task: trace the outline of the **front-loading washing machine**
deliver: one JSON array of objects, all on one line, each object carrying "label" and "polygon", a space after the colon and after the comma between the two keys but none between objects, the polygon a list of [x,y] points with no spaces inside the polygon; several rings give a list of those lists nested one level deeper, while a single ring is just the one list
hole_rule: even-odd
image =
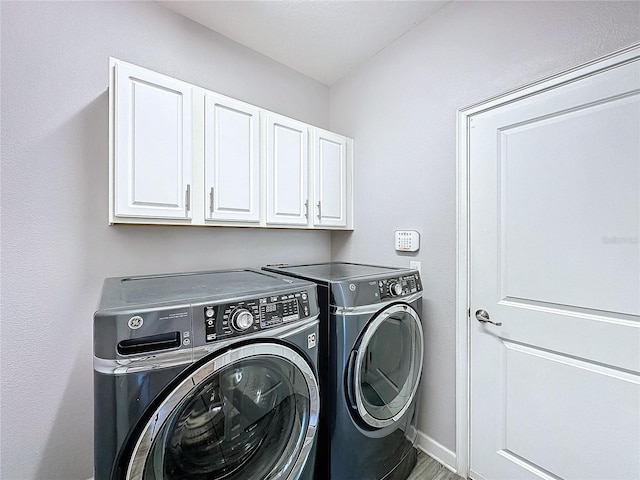
[{"label": "front-loading washing machine", "polygon": [[266,266],[265,270],[315,282],[318,286],[320,309],[320,372],[321,404],[317,469],[317,478],[337,480],[397,480],[407,478],[416,463],[417,412],[416,407],[423,362],[423,333],[421,320],[422,288],[420,276],[416,270],[339,262],[317,264]]},{"label": "front-loading washing machine", "polygon": [[98,311],[94,314],[94,360],[95,480],[295,480],[312,478],[319,410],[319,389],[317,375],[318,304],[315,284],[253,269],[236,269],[192,273],[113,278],[105,280]]}]

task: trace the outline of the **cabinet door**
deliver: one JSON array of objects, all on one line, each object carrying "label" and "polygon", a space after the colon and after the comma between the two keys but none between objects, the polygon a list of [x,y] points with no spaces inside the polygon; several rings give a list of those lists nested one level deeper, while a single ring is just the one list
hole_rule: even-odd
[{"label": "cabinet door", "polygon": [[314,205],[313,222],[315,226],[347,227],[348,223],[348,208],[350,200],[350,192],[349,185],[351,173],[351,157],[348,147],[348,142],[345,137],[319,129],[313,129],[314,182]]},{"label": "cabinet door", "polygon": [[272,114],[267,114],[266,121],[267,199],[267,224],[296,225],[308,225],[308,134],[307,125],[288,118]]},{"label": "cabinet door", "polygon": [[190,219],[192,159],[192,118],[191,89],[189,85],[162,75],[137,67],[119,64],[115,67],[115,122],[114,202],[115,216],[184,219]]},{"label": "cabinet door", "polygon": [[207,219],[216,220],[258,222],[260,218],[259,203],[260,184],[259,177],[259,142],[260,138],[259,125],[259,108],[221,96],[207,93],[205,97],[205,162],[206,214]]}]

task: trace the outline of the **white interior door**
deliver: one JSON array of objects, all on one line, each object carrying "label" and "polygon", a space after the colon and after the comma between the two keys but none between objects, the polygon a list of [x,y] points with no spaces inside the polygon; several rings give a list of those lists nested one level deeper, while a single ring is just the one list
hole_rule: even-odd
[{"label": "white interior door", "polygon": [[[471,116],[469,125],[470,331],[470,477],[477,479],[640,479],[640,62],[637,56],[626,63],[596,70],[591,65],[589,74]],[[491,323],[482,320],[482,311],[486,311]]]}]

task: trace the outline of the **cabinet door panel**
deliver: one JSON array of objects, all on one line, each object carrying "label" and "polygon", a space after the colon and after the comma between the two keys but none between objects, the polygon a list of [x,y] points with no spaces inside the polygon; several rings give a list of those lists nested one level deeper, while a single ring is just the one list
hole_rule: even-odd
[{"label": "cabinet door panel", "polygon": [[314,134],[313,148],[314,152],[315,196],[314,226],[336,226],[343,227],[347,226],[348,204],[348,178],[350,174],[350,161],[346,138],[326,131],[316,130]]},{"label": "cabinet door panel", "polygon": [[190,218],[190,192],[192,161],[191,144],[192,129],[191,122],[191,90],[187,85],[147,70],[121,65],[116,65],[115,119],[116,118],[114,186],[115,190],[115,216],[140,216],[154,218]]},{"label": "cabinet door panel", "polygon": [[269,116],[267,120],[267,171],[268,175],[267,184],[268,197],[267,206],[267,224],[308,225],[308,134],[306,125],[283,117]]},{"label": "cabinet door panel", "polygon": [[207,94],[205,112],[205,161],[207,201],[207,219],[217,220],[259,221],[259,192],[260,188],[259,175],[259,109],[250,105],[220,96]]}]

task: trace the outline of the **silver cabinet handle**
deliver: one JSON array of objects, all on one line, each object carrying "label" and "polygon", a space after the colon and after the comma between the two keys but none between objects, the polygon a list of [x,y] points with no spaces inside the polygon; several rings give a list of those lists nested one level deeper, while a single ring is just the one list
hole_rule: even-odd
[{"label": "silver cabinet handle", "polygon": [[213,214],[214,212],[214,187],[211,187],[210,194],[210,213]]},{"label": "silver cabinet handle", "polygon": [[309,203],[308,198],[305,202],[305,217],[308,218],[309,210]]},{"label": "silver cabinet handle", "polygon": [[490,320],[490,318],[489,314],[486,310],[480,309],[476,311],[475,315],[477,320],[483,323],[490,323],[496,326],[502,326],[502,322],[495,322]]},{"label": "silver cabinet handle", "polygon": [[192,185],[188,184],[186,186],[186,208],[187,212],[191,210],[191,186]]},{"label": "silver cabinet handle", "polygon": [[322,202],[318,201],[317,206],[318,211],[318,215],[317,216],[320,221],[322,219],[321,210],[321,203]]}]

